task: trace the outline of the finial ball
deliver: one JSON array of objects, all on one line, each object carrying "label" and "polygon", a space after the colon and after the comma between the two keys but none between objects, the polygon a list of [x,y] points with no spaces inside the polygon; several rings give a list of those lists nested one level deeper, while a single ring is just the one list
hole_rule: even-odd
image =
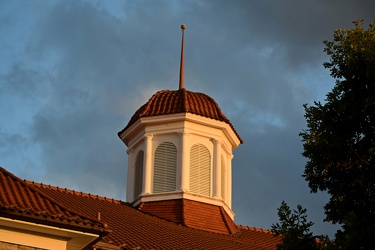
[{"label": "finial ball", "polygon": [[182,24],[181,27],[182,30],[186,29],[186,24]]}]

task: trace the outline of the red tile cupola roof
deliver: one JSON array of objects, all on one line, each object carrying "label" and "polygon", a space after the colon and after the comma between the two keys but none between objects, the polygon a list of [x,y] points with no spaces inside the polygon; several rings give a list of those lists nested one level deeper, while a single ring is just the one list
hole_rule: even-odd
[{"label": "red tile cupola roof", "polygon": [[243,142],[228,118],[224,115],[219,106],[214,99],[207,95],[202,93],[189,91],[184,88],[177,90],[163,90],[159,91],[152,96],[149,101],[139,108],[131,118],[126,127],[118,133],[119,135],[133,124],[140,118],[145,117],[164,115],[182,113],[189,113],[205,117],[224,122],[230,125],[233,130],[242,144]]}]

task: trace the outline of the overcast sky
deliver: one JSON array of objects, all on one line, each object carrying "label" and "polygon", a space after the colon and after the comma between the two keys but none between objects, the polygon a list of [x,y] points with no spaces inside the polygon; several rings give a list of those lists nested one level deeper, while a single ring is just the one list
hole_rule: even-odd
[{"label": "overcast sky", "polygon": [[277,209],[283,199],[293,208],[299,203],[308,210],[308,219],[314,221],[313,233],[333,235],[336,228],[324,221],[323,207],[328,198],[323,193],[311,194],[302,175],[306,161],[301,155],[303,149],[299,134],[306,126],[302,104],[324,99],[326,94],[334,85],[334,81],[321,64],[329,59],[323,52],[323,40],[332,40],[333,31],[338,28],[353,28],[354,19],[364,19],[366,25],[375,19],[375,2],[371,0],[309,0],[221,1],[217,0],[163,1],[152,0],[124,1],[29,1],[1,0],[0,5],[0,165],[21,178],[118,199],[125,200],[127,163],[126,147],[117,136],[117,132],[123,129],[135,111],[157,91],[164,89],[178,90],[179,63],[181,34],[180,25],[186,22],[185,39],[185,87],[191,91],[204,93],[214,98],[245,142],[234,151],[233,168],[233,210],[238,224],[269,229],[278,220]]}]

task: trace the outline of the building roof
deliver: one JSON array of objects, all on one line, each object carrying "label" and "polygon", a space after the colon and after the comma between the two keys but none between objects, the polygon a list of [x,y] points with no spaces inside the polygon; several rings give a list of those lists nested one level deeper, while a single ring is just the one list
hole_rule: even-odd
[{"label": "building roof", "polygon": [[85,232],[90,232],[103,234],[103,232],[108,232],[106,224],[98,221],[94,215],[83,214],[71,207],[52,197],[43,192],[39,189],[25,181],[17,177],[0,167],[0,216],[18,220],[20,218],[25,221],[32,222],[40,224],[57,226],[58,227],[77,230]]},{"label": "building roof", "polygon": [[213,98],[203,93],[189,91],[184,88],[177,90],[161,90],[156,93],[143,105],[137,110],[131,118],[126,127],[118,133],[119,135],[133,124],[139,119],[143,117],[156,116],[170,114],[185,113],[189,113],[205,117],[224,122],[230,125],[241,143],[243,143],[243,141],[237,133],[229,119],[224,115],[219,106]]},{"label": "building roof", "polygon": [[[7,216],[11,215],[20,219],[25,219],[26,214],[36,218],[48,218],[50,224],[58,226],[63,222],[69,222],[69,218],[75,218],[74,223],[84,226],[85,220],[92,228],[104,228],[107,223],[110,233],[102,238],[100,242],[124,249],[248,249],[275,249],[281,238],[276,237],[269,231],[236,225],[232,234],[217,233],[193,228],[148,214],[133,207],[128,203],[117,200],[38,183],[21,180],[0,167],[0,209],[0,216]],[[100,220],[90,219],[96,218],[100,212]]]},{"label": "building roof", "polygon": [[202,202],[195,201],[187,199],[173,199],[169,200],[155,201],[141,203],[138,207],[139,210],[183,225],[192,228],[229,235],[237,232],[237,226],[234,222],[228,215],[223,207]]}]

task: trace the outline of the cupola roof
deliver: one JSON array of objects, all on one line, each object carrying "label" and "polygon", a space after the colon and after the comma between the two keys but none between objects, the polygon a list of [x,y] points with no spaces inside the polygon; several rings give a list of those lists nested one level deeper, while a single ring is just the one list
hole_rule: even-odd
[{"label": "cupola roof", "polygon": [[207,95],[202,93],[189,91],[184,88],[177,90],[161,90],[156,93],[143,105],[139,108],[131,118],[126,127],[118,133],[119,135],[133,124],[140,118],[145,117],[164,115],[182,113],[189,113],[205,117],[224,122],[230,125],[233,130],[242,144],[243,142],[228,118],[224,115],[219,106],[214,99]]}]

